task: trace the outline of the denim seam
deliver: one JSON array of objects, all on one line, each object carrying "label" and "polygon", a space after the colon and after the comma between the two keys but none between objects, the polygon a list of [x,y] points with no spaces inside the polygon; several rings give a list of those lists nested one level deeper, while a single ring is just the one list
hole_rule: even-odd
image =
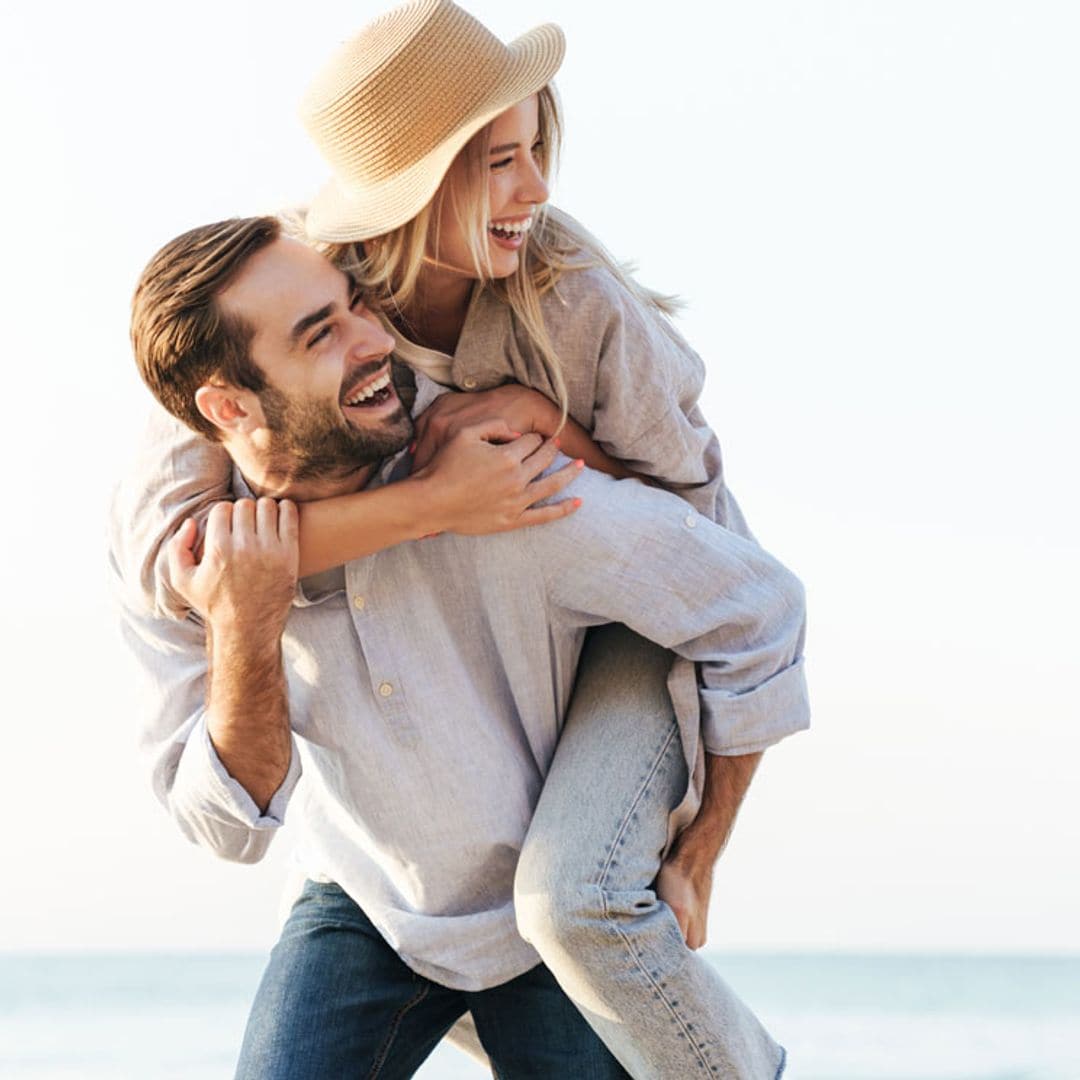
[{"label": "denim seam", "polygon": [[412,999],[403,1004],[394,1017],[391,1023],[390,1029],[382,1046],[376,1056],[369,1074],[369,1080],[376,1080],[385,1064],[391,1048],[401,1023],[408,1012],[421,1002],[428,994],[430,987],[425,983],[419,989]]},{"label": "denim seam", "polygon": [[644,779],[624,818],[617,831],[597,883],[603,914],[617,934],[640,972],[666,1007],[673,1020],[677,1023],[685,1038],[688,1046],[693,1048],[700,1067],[713,1071],[713,1067],[704,1048],[698,1045],[691,1031],[661,986],[652,976],[636,951],[632,942],[618,924],[618,920],[609,912],[604,884],[620,839],[626,831],[636,809],[657,772],[673,740],[679,737],[679,724],[674,723],[670,732],[654,759],[651,769]]}]

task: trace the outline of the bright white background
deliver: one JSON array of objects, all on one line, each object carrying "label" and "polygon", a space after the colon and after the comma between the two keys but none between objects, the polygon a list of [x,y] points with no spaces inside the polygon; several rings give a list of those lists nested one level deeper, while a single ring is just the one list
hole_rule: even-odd
[{"label": "bright white background", "polygon": [[[1070,671],[1077,649],[1075,442],[1080,164],[1076,134],[1080,16],[1069,2],[803,2],[681,3],[474,0],[470,8],[505,38],[549,18],[565,27],[570,45],[559,83],[569,124],[557,199],[657,286],[687,299],[683,328],[709,365],[706,409],[722,437],[730,480],[760,538],[807,581],[812,616],[808,653],[816,726],[768,754],[717,878],[711,940],[723,948],[1080,949],[1078,713]],[[193,224],[304,201],[325,175],[294,113],[306,82],[337,43],[380,8],[367,2],[194,3],[7,4],[0,19],[0,106],[5,253],[0,276],[4,331],[3,750],[4,889],[0,897],[0,948],[262,947],[272,941],[285,846],[259,868],[229,866],[187,845],[154,802],[133,748],[137,716],[103,578],[103,520],[111,484],[126,462],[147,401],[126,346],[127,303],[139,269],[162,242]]]}]

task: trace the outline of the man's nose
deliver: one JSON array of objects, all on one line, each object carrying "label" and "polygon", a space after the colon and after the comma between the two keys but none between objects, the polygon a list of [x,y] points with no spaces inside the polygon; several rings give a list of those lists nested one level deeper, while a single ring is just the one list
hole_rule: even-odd
[{"label": "man's nose", "polygon": [[365,307],[353,322],[353,339],[350,345],[350,350],[357,359],[366,360],[379,359],[391,353],[395,345],[394,337],[385,330],[377,315]]}]

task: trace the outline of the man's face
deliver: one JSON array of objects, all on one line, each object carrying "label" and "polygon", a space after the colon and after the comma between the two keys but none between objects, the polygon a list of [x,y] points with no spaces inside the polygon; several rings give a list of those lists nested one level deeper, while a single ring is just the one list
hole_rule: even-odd
[{"label": "man's face", "polygon": [[389,356],[394,341],[360,300],[346,275],[299,241],[281,237],[249,259],[240,274],[218,297],[222,310],[243,318],[254,330],[250,353],[267,378],[268,388],[259,395],[266,427],[265,449],[268,468],[295,481],[343,475],[401,450],[411,437],[412,423],[391,382]]}]

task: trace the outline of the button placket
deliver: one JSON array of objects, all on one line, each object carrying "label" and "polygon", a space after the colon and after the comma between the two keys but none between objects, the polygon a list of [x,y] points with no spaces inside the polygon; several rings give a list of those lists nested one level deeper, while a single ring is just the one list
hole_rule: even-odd
[{"label": "button placket", "polygon": [[400,651],[387,637],[386,614],[393,611],[392,606],[388,608],[380,600],[378,583],[382,572],[388,580],[395,580],[396,576],[387,564],[393,561],[393,551],[378,553],[348,565],[346,579],[353,624],[366,662],[373,703],[379,715],[388,723],[396,738],[406,742],[412,737],[406,711],[405,695],[402,691],[402,673],[399,669]]}]

